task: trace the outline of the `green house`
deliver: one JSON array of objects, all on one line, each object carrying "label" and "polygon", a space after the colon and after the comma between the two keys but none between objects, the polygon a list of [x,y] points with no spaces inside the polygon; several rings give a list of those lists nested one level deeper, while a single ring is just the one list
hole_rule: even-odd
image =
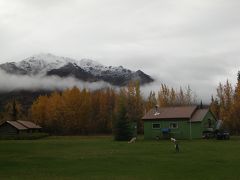
[{"label": "green house", "polygon": [[160,108],[156,106],[156,107],[151,110],[142,118],[144,122],[144,139],[159,139],[170,138],[172,137],[178,139],[193,139],[202,138],[203,133],[208,132],[213,132],[216,127],[216,119],[209,109],[201,109],[196,106],[192,106],[170,107]]}]

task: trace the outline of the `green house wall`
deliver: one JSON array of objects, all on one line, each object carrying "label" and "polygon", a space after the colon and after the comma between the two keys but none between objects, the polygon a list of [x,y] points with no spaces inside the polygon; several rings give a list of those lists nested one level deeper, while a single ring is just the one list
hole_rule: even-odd
[{"label": "green house wall", "polygon": [[[212,126],[211,128],[215,129],[216,120],[210,111],[209,111],[202,120],[199,120],[199,122],[192,122],[190,127],[190,124],[189,119],[171,119],[151,120],[145,120],[144,123],[144,138],[147,139],[156,139],[156,137],[164,138],[163,136],[162,129],[167,128],[169,128],[170,124],[170,123],[174,122],[178,123],[178,128],[174,129],[171,129],[171,131],[168,138],[172,137],[178,139],[195,139],[202,138],[202,132],[208,128],[208,119],[211,119],[212,123],[211,122]],[[160,129],[153,129],[152,126],[153,123],[160,123]],[[190,136],[190,131],[191,131],[191,135]],[[191,126],[191,130],[190,129]]]},{"label": "green house wall", "polygon": [[216,124],[217,120],[210,111],[209,111],[204,118],[201,123],[201,125],[202,129],[200,130],[204,131],[208,129],[208,119],[212,120],[211,121],[212,126],[211,126],[213,129],[214,131],[216,128]]}]

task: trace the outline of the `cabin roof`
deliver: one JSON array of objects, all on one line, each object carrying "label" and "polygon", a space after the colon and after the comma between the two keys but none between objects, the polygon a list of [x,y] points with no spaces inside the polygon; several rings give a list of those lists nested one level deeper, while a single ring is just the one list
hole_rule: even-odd
[{"label": "cabin roof", "polygon": [[203,120],[206,115],[209,111],[209,109],[198,109],[194,114],[192,118],[191,117],[191,122],[199,122]]},{"label": "cabin roof", "polygon": [[30,121],[26,121],[18,120],[17,122],[21,124],[29,129],[40,129],[42,128],[38,125],[37,125],[34,123]]},{"label": "cabin roof", "polygon": [[6,121],[6,123],[7,123],[19,130],[27,130],[27,128],[21,124],[16,121]]},{"label": "cabin roof", "polygon": [[5,123],[7,123],[19,130],[35,129],[41,129],[41,127],[32,122],[28,121],[23,121],[19,120],[17,121],[6,121],[3,123],[1,125]]},{"label": "cabin roof", "polygon": [[190,119],[192,118],[194,114],[197,109],[197,106],[180,106],[176,107],[167,107],[159,108],[157,107],[152,109],[148,112],[146,114],[142,119],[145,120],[151,120],[176,119]]}]

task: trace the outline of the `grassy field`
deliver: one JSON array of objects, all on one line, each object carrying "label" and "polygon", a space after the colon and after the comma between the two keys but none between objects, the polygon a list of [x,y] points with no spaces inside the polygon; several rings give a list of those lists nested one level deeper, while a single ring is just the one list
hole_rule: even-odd
[{"label": "grassy field", "polygon": [[184,141],[180,142],[181,153],[175,153],[173,145],[170,141],[147,141],[141,140],[134,144],[129,144],[125,142],[115,142],[109,137],[50,137],[42,140],[26,140],[16,141],[12,140],[6,141],[0,140],[0,179],[67,179],[81,179],[85,180],[92,179],[120,179],[124,180],[131,179],[160,179],[164,180],[173,179],[179,180],[196,179],[206,180],[211,179],[228,180],[233,179],[240,180],[240,138],[235,138],[229,141],[204,140]]}]

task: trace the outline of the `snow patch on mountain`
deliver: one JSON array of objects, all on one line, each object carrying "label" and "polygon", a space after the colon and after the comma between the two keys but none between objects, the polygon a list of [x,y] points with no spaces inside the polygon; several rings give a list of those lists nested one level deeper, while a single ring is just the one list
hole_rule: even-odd
[{"label": "snow patch on mountain", "polygon": [[40,54],[33,56],[32,56],[21,61],[16,63],[12,62],[14,65],[20,69],[24,70],[29,73],[27,74],[34,75],[39,74],[44,75],[49,71],[53,69],[58,69],[70,63],[74,64],[80,67],[86,71],[89,72],[94,75],[101,76],[103,71],[103,74],[107,74],[107,72],[112,73],[120,73],[133,72],[129,70],[127,71],[121,66],[117,67],[109,66],[105,66],[95,61],[89,59],[85,59],[77,60],[65,57],[56,56],[52,54],[48,53],[46,54]]},{"label": "snow patch on mountain", "polygon": [[61,77],[65,75],[70,76],[77,77],[81,80],[87,80],[91,79],[92,81],[96,81],[103,80],[107,82],[111,83],[115,85],[123,85],[132,80],[139,80],[142,84],[154,81],[151,77],[145,74],[141,71],[134,72],[121,66],[116,67],[114,66],[106,66],[99,63],[90,59],[84,59],[78,60],[66,57],[55,56],[55,55],[48,53],[43,53],[41,54],[35,55],[25,59],[19,62],[14,62],[2,64],[0,65],[0,69],[1,69],[10,74],[26,75],[35,76],[41,76],[43,77],[51,74],[52,75],[60,76]]},{"label": "snow patch on mountain", "polygon": [[54,69],[57,69],[65,65],[70,62],[73,63],[76,61],[73,59],[63,57],[59,57],[48,53],[49,54],[40,54],[33,56],[30,57],[19,62],[15,63],[17,67],[26,71],[31,75],[35,75],[37,74],[44,75],[48,72],[47,71]]}]

